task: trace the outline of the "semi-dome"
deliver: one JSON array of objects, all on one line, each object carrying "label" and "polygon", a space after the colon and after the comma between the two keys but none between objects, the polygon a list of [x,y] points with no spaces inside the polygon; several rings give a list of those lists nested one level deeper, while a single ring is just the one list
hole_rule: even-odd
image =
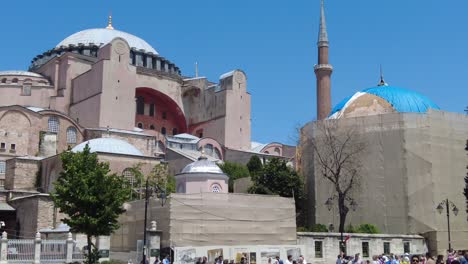
[{"label": "semi-dome", "polygon": [[139,156],[143,156],[142,152],[135,147],[129,143],[123,140],[112,138],[95,138],[97,139],[92,139],[88,141],[83,142],[74,147],[71,151],[76,153],[83,151],[86,145],[89,144],[90,150],[92,152],[102,152],[106,153],[119,154]]},{"label": "semi-dome", "polygon": [[358,92],[353,95],[346,98],[334,107],[329,116],[329,118],[353,117],[389,113],[393,112],[414,113],[425,113],[429,109],[440,109],[435,103],[425,96],[412,90],[393,86],[381,85],[374,87],[368,88]]},{"label": "semi-dome", "polygon": [[109,28],[97,28],[93,29],[89,29],[85,30],[75,33],[61,41],[56,47],[57,48],[64,46],[74,45],[78,46],[80,44],[86,45],[93,44],[100,46],[103,46],[109,43],[115,38],[119,37],[125,39],[128,43],[130,47],[139,50],[145,50],[145,52],[149,52],[153,53],[157,55],[158,53],[154,48],[141,38],[125,32]]},{"label": "semi-dome", "polygon": [[184,168],[181,172],[181,174],[188,173],[208,173],[223,174],[222,170],[213,162],[209,160],[208,160],[206,156],[202,155],[198,160],[185,166]]}]

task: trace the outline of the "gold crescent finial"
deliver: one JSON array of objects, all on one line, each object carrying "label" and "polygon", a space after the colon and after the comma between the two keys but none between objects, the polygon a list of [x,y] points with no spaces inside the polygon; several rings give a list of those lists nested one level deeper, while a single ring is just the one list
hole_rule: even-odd
[{"label": "gold crescent finial", "polygon": [[114,29],[114,27],[112,25],[112,14],[111,11],[108,17],[108,24],[106,28],[107,29]]}]

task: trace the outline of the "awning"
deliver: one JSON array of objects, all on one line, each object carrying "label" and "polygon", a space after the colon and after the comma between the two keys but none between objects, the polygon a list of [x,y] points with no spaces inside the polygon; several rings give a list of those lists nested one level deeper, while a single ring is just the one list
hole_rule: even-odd
[{"label": "awning", "polygon": [[0,202],[0,211],[14,211],[17,210],[5,202]]}]

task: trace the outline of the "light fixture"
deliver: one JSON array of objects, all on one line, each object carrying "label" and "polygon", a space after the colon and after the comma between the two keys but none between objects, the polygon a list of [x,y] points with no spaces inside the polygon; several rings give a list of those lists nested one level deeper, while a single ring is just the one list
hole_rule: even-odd
[{"label": "light fixture", "polygon": [[325,201],[325,205],[326,205],[328,210],[331,211],[333,205],[332,198],[328,198],[326,202]]},{"label": "light fixture", "polygon": [[459,211],[459,209],[455,206],[452,211],[453,211],[454,215],[457,216]]},{"label": "light fixture", "polygon": [[352,210],[355,211],[356,211],[358,205],[353,199],[350,204]]},{"label": "light fixture", "polygon": [[439,204],[436,209],[439,213],[440,214],[442,214],[444,208],[443,208],[442,204]]}]

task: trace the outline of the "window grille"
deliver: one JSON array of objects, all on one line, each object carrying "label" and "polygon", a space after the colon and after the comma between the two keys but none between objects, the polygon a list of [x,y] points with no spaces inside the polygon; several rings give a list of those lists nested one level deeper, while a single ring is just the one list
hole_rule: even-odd
[{"label": "window grille", "polygon": [[69,127],[66,132],[67,140],[67,144],[76,144],[77,142],[77,131],[75,127]]},{"label": "window grille", "polygon": [[369,257],[369,242],[362,242],[362,256],[365,257]]},{"label": "window grille", "polygon": [[50,116],[48,120],[48,131],[51,132],[58,133],[59,131],[59,119],[57,117],[53,116]]},{"label": "window grille", "polygon": [[409,253],[411,252],[410,247],[410,242],[405,241],[403,247],[404,245],[404,253]]},{"label": "window grille", "polygon": [[216,184],[212,186],[212,191],[213,193],[217,193],[221,192],[221,189],[219,185]]},{"label": "window grille", "polygon": [[149,114],[150,116],[154,116],[155,110],[155,104],[153,103],[150,104]]},{"label": "window grille", "polygon": [[166,135],[166,128],[164,127],[162,127],[161,132],[161,134]]},{"label": "window grille", "polygon": [[22,95],[25,96],[31,96],[31,85],[27,84],[28,85],[23,85],[22,90]]},{"label": "window grille", "polygon": [[0,174],[5,174],[6,168],[6,162],[4,161],[0,161]]},{"label": "window grille", "polygon": [[323,258],[323,242],[321,241],[316,241],[314,242],[315,250],[315,257],[318,258]]},{"label": "window grille", "polygon": [[144,97],[142,96],[138,96],[137,99],[136,109],[137,115],[144,115]]},{"label": "window grille", "polygon": [[384,254],[390,254],[390,242],[384,242],[383,244],[384,250]]},{"label": "window grille", "polygon": [[135,185],[136,180],[135,179],[133,172],[129,169],[125,169],[122,174],[123,174],[123,176],[127,181],[131,188],[133,188]]}]

